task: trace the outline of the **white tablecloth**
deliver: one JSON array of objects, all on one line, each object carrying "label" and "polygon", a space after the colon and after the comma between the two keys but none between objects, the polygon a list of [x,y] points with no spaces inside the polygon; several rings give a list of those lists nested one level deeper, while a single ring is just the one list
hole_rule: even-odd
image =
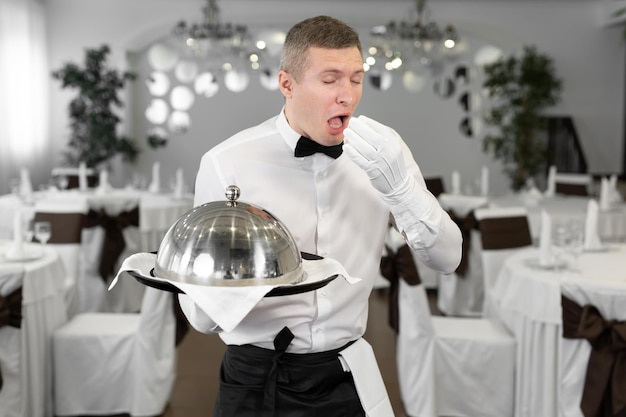
[{"label": "white tablecloth", "polygon": [[[129,189],[115,189],[107,193],[99,193],[93,190],[83,192],[77,189],[63,191],[35,192],[34,197],[35,201],[33,205],[26,205],[13,195],[0,196],[0,238],[12,239],[13,233],[13,220],[16,209],[30,214],[36,211],[75,212],[82,207],[85,211],[102,209],[111,216],[139,207],[139,227],[128,227],[123,230],[126,247],[120,258],[122,259],[134,253],[157,251],[163,237],[169,228],[179,217],[192,208],[193,202],[192,196],[188,195],[183,198],[176,198],[171,194],[159,194]],[[78,282],[80,312],[94,311],[131,312],[139,308],[143,295],[144,285],[128,280],[107,293],[107,284],[98,282],[97,264],[104,235],[104,229],[98,227],[83,230],[82,238],[81,267],[83,282]]]},{"label": "white tablecloth", "polygon": [[[53,416],[51,336],[55,329],[67,321],[65,299],[65,271],[62,263],[55,251],[46,247],[42,257],[31,261],[22,262],[6,261],[3,255],[9,247],[9,241],[0,240],[0,272],[23,270],[21,281],[22,288],[22,326],[20,330],[9,328],[0,329],[0,338],[10,338],[12,343],[20,343],[21,366],[20,373],[21,384],[19,392],[0,391],[0,416],[41,417],[49,417]],[[0,286],[5,285],[19,287],[19,282],[2,282]],[[31,244],[26,247],[41,249],[39,244]]]},{"label": "white tablecloth", "polygon": [[[614,244],[606,251],[582,254],[579,260],[579,272],[568,270],[559,272],[541,269],[535,266],[538,259],[538,250],[534,248],[524,249],[506,261],[494,287],[487,290],[487,316],[499,319],[514,333],[517,343],[516,380],[516,417],[557,416],[569,416],[577,414],[566,414],[561,401],[560,378],[562,358],[562,326],[561,293],[581,305],[592,303],[606,319],[626,320],[626,244]],[[573,410],[577,411],[577,404],[569,404]]]}]

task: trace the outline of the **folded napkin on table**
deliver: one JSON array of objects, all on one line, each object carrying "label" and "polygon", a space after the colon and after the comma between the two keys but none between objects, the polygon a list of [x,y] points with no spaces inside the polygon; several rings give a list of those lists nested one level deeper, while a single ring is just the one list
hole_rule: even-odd
[{"label": "folded napkin on table", "polygon": [[553,262],[552,250],[551,249],[551,238],[552,220],[548,213],[544,209],[541,212],[541,221],[539,243],[539,264],[544,267],[552,266]]},{"label": "folded napkin on table", "polygon": [[611,206],[611,202],[610,200],[611,196],[609,180],[603,176],[600,181],[601,181],[600,185],[599,204],[599,208],[602,210],[608,210]]},{"label": "folded napkin on table", "polygon": [[6,255],[9,258],[20,258],[25,252],[25,245],[24,228],[23,226],[24,222],[23,215],[22,211],[18,209],[14,211],[13,226],[13,241],[9,249],[7,250]]},{"label": "folded napkin on table", "polygon": [[617,188],[617,176],[616,174],[612,174],[609,179],[609,185],[610,195],[609,199],[611,203],[616,204],[623,202],[623,198]]},{"label": "folded napkin on table", "polygon": [[182,198],[184,193],[184,180],[183,171],[180,167],[176,172],[175,182],[174,189],[174,197],[178,199]]},{"label": "folded napkin on table", "polygon": [[99,178],[99,183],[96,189],[96,193],[99,194],[107,194],[111,192],[113,188],[109,182],[108,177],[108,172],[106,169],[102,169],[104,170],[100,171]]},{"label": "folded napkin on table", "polygon": [[456,170],[452,172],[451,177],[452,190],[451,193],[456,195],[461,194],[461,184],[460,173]]},{"label": "folded napkin on table", "polygon": [[20,195],[22,199],[26,202],[33,202],[33,189],[31,180],[29,170],[23,167],[20,171]]},{"label": "folded napkin on table", "polygon": [[482,196],[487,196],[489,193],[489,171],[488,167],[484,166],[481,169],[480,190]]},{"label": "folded napkin on table", "polygon": [[160,182],[160,164],[159,162],[155,162],[153,163],[152,172],[152,179],[150,184],[148,190],[153,193],[157,193],[160,192],[161,187]]},{"label": "folded napkin on table", "polygon": [[88,189],[87,168],[85,162],[81,162],[79,163],[78,174],[79,190],[81,191],[85,191]]},{"label": "folded napkin on table", "polygon": [[[180,282],[151,276],[150,272],[155,265],[156,255],[151,253],[137,253],[125,259],[109,288],[113,288],[123,272],[133,271],[150,279],[169,283],[181,290],[191,298],[197,306],[201,309],[224,331],[232,331],[244,318],[276,285],[232,286],[207,286]],[[359,278],[350,277],[341,264],[337,261],[330,258],[325,258],[320,260],[302,260],[302,266],[307,275],[304,282],[311,280],[316,280],[320,277],[325,278],[335,275],[342,275],[348,283],[353,284],[360,282]]]},{"label": "folded napkin on table", "polygon": [[599,207],[597,202],[593,199],[588,202],[585,222],[584,235],[583,249],[588,250],[596,250],[601,248],[601,242],[597,233],[598,215]]},{"label": "folded napkin on table", "polygon": [[547,184],[545,192],[545,196],[554,196],[556,188],[556,172],[557,174],[556,166],[552,165],[551,165],[549,169],[547,180]]}]

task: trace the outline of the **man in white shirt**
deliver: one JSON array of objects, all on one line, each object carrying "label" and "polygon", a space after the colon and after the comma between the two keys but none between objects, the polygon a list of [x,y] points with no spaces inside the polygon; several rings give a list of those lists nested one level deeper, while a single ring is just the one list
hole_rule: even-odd
[{"label": "man in white shirt", "polygon": [[[389,416],[389,408],[366,405],[358,377],[353,378],[354,364],[344,359],[347,346],[363,346],[362,336],[366,327],[369,296],[378,270],[390,213],[407,242],[425,264],[444,273],[453,272],[461,259],[461,235],[458,228],[426,188],[423,177],[407,146],[394,130],[364,116],[353,117],[361,96],[365,74],[359,37],[353,29],[340,21],[324,15],[298,22],[286,35],[279,75],[279,87],[286,101],[280,114],[258,125],[236,134],[207,152],[202,159],[195,185],[195,205],[222,200],[227,186],[236,184],[241,190],[241,200],[264,208],[283,222],[293,235],[300,251],[338,260],[352,277],[362,278],[358,285],[335,279],[325,287],[307,293],[263,299],[233,331],[219,333],[228,348],[222,363],[219,394],[214,416],[262,416]],[[215,323],[187,297],[181,295],[181,306],[192,325],[201,332],[221,332]]]}]

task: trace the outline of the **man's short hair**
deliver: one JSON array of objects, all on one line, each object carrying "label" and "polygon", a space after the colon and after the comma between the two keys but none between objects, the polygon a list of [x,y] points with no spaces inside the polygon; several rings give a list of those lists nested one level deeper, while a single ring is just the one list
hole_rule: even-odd
[{"label": "man's short hair", "polygon": [[319,16],[306,19],[294,25],[288,32],[283,46],[281,58],[280,69],[292,74],[297,80],[307,68],[307,52],[310,47],[316,47],[332,49],[341,49],[353,47],[357,47],[362,55],[361,45],[358,33],[350,26],[340,20],[327,16]]}]

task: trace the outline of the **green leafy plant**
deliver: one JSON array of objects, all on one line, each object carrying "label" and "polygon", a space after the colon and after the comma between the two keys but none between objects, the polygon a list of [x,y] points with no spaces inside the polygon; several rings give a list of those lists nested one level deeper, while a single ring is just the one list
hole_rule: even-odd
[{"label": "green leafy plant", "polygon": [[524,46],[522,57],[513,55],[501,58],[497,61],[484,67],[486,77],[484,86],[490,98],[490,107],[485,113],[484,118],[486,125],[495,127],[494,133],[487,133],[483,139],[483,151],[502,161],[506,172],[510,179],[512,189],[519,190],[525,185],[528,179],[533,177],[545,168],[547,153],[545,141],[538,138],[539,131],[545,127],[546,120],[541,114],[542,110],[548,106],[558,103],[563,82],[556,75],[552,60],[548,57],[538,52],[535,46]]},{"label": "green leafy plant", "polygon": [[78,89],[79,95],[69,103],[69,115],[71,122],[71,136],[68,144],[70,149],[63,154],[65,162],[69,165],[77,166],[81,161],[90,167],[94,167],[107,162],[117,154],[121,154],[124,160],[134,162],[139,154],[139,149],[134,140],[117,134],[117,127],[121,119],[115,114],[114,107],[124,107],[118,93],[125,87],[127,81],[136,80],[136,75],[131,72],[123,72],[107,67],[107,58],[110,52],[109,46],[104,45],[96,49],[86,49],[84,68],[74,63],[67,63],[61,68],[51,73],[53,78],[61,81],[62,88],[73,88]]}]

